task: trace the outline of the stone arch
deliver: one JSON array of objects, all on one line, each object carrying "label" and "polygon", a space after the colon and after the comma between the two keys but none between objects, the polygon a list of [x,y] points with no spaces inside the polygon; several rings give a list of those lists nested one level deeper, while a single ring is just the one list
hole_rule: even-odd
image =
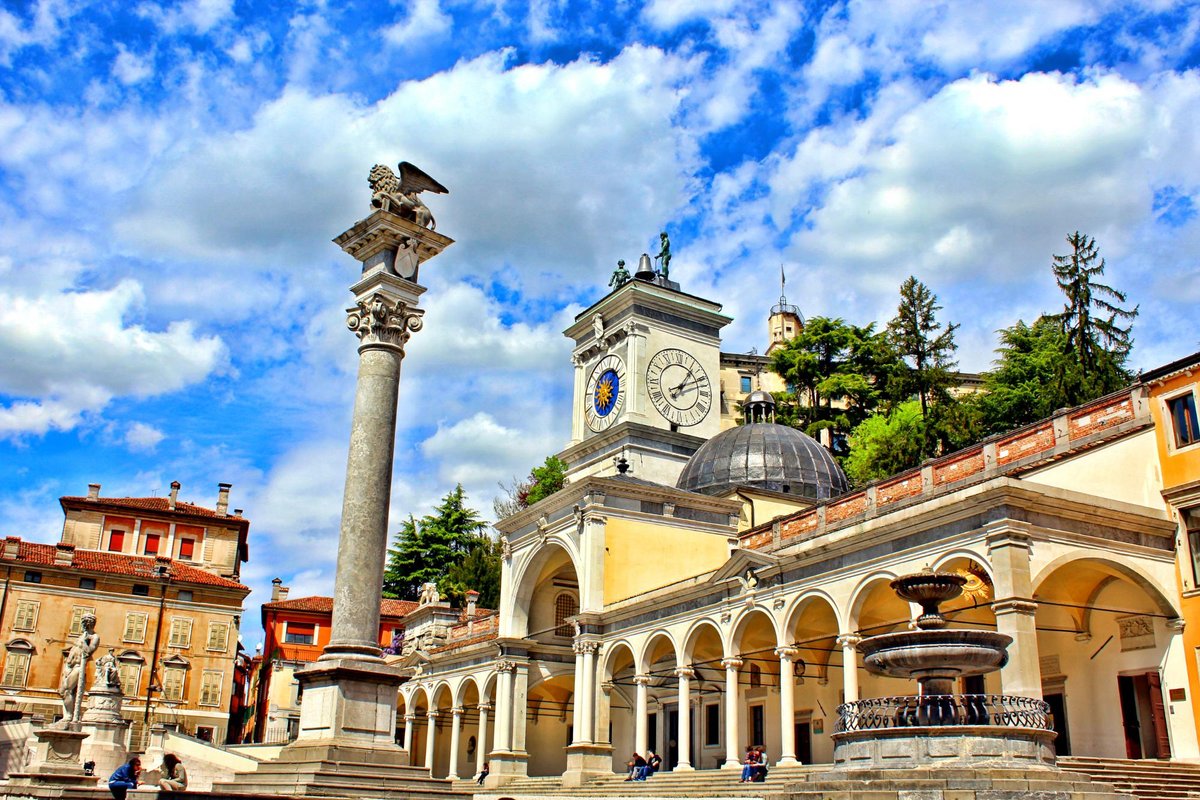
[{"label": "stone arch", "polygon": [[456,683],[454,687],[453,698],[453,702],[455,706],[462,706],[468,695],[469,690],[473,689],[477,698],[481,701],[483,694],[478,681],[474,675],[464,675]]},{"label": "stone arch", "polygon": [[676,667],[680,664],[679,648],[673,636],[667,631],[661,629],[656,631],[649,636],[638,654],[636,662],[638,672],[644,674],[651,673],[653,664],[662,658],[665,648],[669,653]]},{"label": "stone arch", "polygon": [[1124,560],[1119,555],[1111,553],[1098,555],[1093,551],[1076,550],[1062,555],[1045,565],[1032,580],[1032,590],[1035,596],[1046,581],[1062,567],[1074,563],[1088,563],[1112,570],[1143,590],[1158,609],[1159,613],[1170,618],[1179,617],[1180,613],[1168,598],[1168,593],[1132,559]]},{"label": "stone arch", "polygon": [[797,598],[785,612],[783,632],[785,643],[798,649],[800,659],[814,668],[817,678],[827,678],[835,653],[841,653],[835,641],[844,628],[836,604],[827,593],[819,591],[809,591]]},{"label": "stone arch", "polygon": [[692,623],[682,640],[683,644],[680,654],[682,662],[686,664],[694,660],[695,648],[700,638],[706,630],[716,637],[722,655],[724,655],[724,637],[718,624],[709,618],[702,618]]},{"label": "stone arch", "polygon": [[731,655],[736,655],[747,629],[759,615],[766,618],[774,637],[773,647],[781,645],[781,639],[778,621],[770,609],[761,605],[755,605],[744,610],[730,627],[730,633],[726,643],[726,654]]},{"label": "stone arch", "polygon": [[[859,631],[862,627],[862,614],[864,606],[881,582],[885,587],[898,576],[894,571],[884,570],[872,573],[860,580],[851,593],[846,617],[847,631]],[[889,586],[886,590],[891,591]]]},{"label": "stone arch", "polygon": [[839,632],[845,630],[846,621],[837,603],[829,593],[820,589],[811,589],[795,597],[786,608],[784,612],[782,630],[786,639],[792,631],[797,621],[796,616],[804,607],[813,602],[823,602],[828,606],[839,629]]},{"label": "stone arch", "polygon": [[958,559],[969,560],[979,565],[986,573],[989,578],[994,580],[994,570],[987,558],[972,550],[963,548],[949,551],[941,555],[932,565],[932,570],[941,571]]},{"label": "stone arch", "polygon": [[635,671],[638,663],[637,651],[629,641],[622,639],[607,644],[604,649],[603,664],[601,671],[604,681],[611,681],[614,673],[613,665],[618,662],[619,655],[627,655],[629,660]]},{"label": "stone arch", "polygon": [[512,584],[515,588],[508,621],[510,637],[524,638],[538,633],[530,631],[530,616],[534,613],[533,604],[535,592],[539,585],[559,574],[564,574],[569,569],[576,583],[575,594],[582,609],[584,599],[579,590],[581,558],[574,545],[567,537],[557,534],[548,538],[545,543],[530,554],[519,567],[514,564]]}]

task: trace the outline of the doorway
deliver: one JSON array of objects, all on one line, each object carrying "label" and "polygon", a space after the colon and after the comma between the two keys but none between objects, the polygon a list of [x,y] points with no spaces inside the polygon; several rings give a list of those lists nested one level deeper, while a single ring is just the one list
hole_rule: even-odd
[{"label": "doorway", "polygon": [[799,762],[803,764],[812,764],[811,721],[804,721],[795,723],[795,738],[796,756]]},{"label": "doorway", "polygon": [[1139,674],[1118,676],[1118,687],[1127,757],[1131,759],[1149,758],[1154,759],[1168,759],[1171,753],[1160,676],[1156,671]]},{"label": "doorway", "polygon": [[765,707],[762,705],[754,705],[750,707],[751,725],[751,740],[750,744],[758,746],[765,745]]},{"label": "doorway", "polygon": [[667,746],[664,760],[666,768],[673,771],[679,762],[679,750],[678,746],[679,732],[679,713],[677,708],[670,708],[667,713],[668,724],[667,731]]},{"label": "doorway", "polygon": [[1056,755],[1061,756],[1069,756],[1071,752],[1066,712],[1065,697],[1062,692],[1045,694],[1042,699],[1049,705],[1051,726],[1057,735],[1055,741]]}]

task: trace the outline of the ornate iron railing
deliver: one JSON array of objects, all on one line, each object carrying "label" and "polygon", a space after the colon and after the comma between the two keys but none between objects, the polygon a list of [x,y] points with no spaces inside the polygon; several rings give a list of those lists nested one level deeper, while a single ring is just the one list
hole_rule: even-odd
[{"label": "ornate iron railing", "polygon": [[1049,706],[1046,702],[1028,697],[996,695],[926,695],[922,696],[888,697],[867,699],[839,705],[836,729],[837,733],[913,727],[984,726],[1052,730]]}]

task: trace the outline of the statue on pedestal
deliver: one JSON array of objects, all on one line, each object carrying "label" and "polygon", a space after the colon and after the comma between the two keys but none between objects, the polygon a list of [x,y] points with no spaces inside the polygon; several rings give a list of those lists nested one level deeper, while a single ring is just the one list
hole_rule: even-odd
[{"label": "statue on pedestal", "polygon": [[408,162],[399,162],[399,177],[386,165],[377,164],[370,170],[368,184],[372,191],[371,206],[394,214],[434,231],[436,224],[431,212],[419,197],[420,192],[427,190],[436,193],[448,193],[447,189],[423,171]]},{"label": "statue on pedestal", "polygon": [[660,253],[653,258],[660,263],[659,274],[664,281],[669,279],[669,269],[671,260],[670,241],[666,231],[660,233],[660,238],[661,246]]},{"label": "statue on pedestal", "polygon": [[64,706],[63,727],[76,723],[80,718],[81,703],[86,681],[86,666],[99,644],[99,637],[94,630],[96,622],[96,616],[88,612],[81,619],[81,631],[65,657],[59,690]]}]

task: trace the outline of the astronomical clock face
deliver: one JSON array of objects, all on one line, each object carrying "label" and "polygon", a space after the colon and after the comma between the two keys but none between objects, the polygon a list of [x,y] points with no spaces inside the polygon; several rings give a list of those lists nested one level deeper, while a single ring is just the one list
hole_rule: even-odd
[{"label": "astronomical clock face", "polygon": [[663,417],[681,427],[693,426],[701,422],[707,415],[712,405],[712,391],[708,376],[698,361],[683,350],[671,348],[660,351],[650,359],[647,369],[647,387],[651,402]]},{"label": "astronomical clock face", "polygon": [[615,423],[620,415],[625,396],[625,370],[621,359],[615,355],[608,355],[597,364],[589,380],[586,403],[584,411],[587,425],[593,431],[603,431]]}]

